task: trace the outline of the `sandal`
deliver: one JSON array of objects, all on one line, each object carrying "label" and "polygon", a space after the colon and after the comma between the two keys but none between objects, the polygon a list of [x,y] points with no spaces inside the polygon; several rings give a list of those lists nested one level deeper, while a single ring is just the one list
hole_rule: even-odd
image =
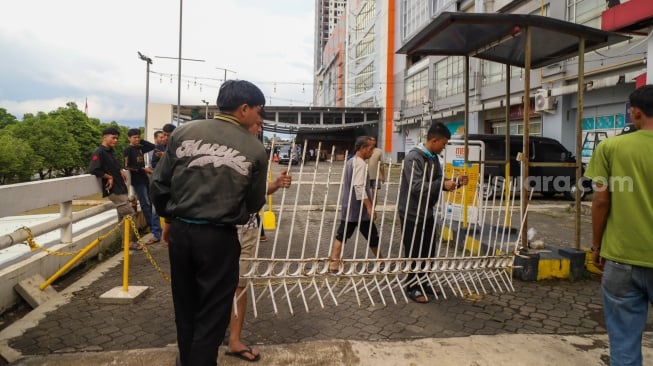
[{"label": "sandal", "polygon": [[[240,351],[232,352],[226,351],[225,354],[227,356],[235,357],[245,361],[252,362],[256,362],[260,360],[260,354],[256,355],[255,356],[251,347],[247,346],[248,347]],[[254,358],[248,358],[246,355],[248,352]]]},{"label": "sandal", "polygon": [[151,238],[145,242],[145,245],[150,245],[158,243],[160,240],[159,238],[153,237]]},{"label": "sandal", "polygon": [[423,304],[429,302],[428,297],[423,293],[422,293],[420,289],[413,289],[408,292],[408,297],[412,300],[417,303]]}]

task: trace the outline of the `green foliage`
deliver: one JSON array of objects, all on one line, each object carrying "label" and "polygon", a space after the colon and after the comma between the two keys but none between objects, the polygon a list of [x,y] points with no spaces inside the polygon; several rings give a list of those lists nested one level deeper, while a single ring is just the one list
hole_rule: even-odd
[{"label": "green foliage", "polygon": [[16,181],[24,181],[29,180],[32,175],[38,170],[41,164],[40,158],[35,155],[28,143],[21,139],[14,137],[9,132],[0,131],[0,184],[4,184]]},{"label": "green foliage", "polygon": [[6,109],[2,108],[0,108],[0,130],[9,125],[13,124],[18,123],[18,121],[15,116],[11,115],[12,114],[7,113]]},{"label": "green foliage", "polygon": [[60,176],[69,176],[86,172],[92,152],[101,142],[103,129],[110,126],[118,129],[121,133],[119,143],[116,149],[116,157],[121,161],[122,151],[128,144],[127,135],[128,127],[118,125],[114,120],[110,123],[102,123],[97,119],[87,117],[83,112],[79,110],[74,102],[69,102],[64,106],[48,113],[42,112],[24,114],[22,121],[18,121],[13,115],[7,113],[5,109],[0,108],[0,184],[12,183],[16,181],[28,181],[36,172],[43,179]]}]

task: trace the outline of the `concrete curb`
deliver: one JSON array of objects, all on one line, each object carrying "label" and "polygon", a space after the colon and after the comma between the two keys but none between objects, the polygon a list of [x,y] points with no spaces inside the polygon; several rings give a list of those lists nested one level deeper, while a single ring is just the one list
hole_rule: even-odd
[{"label": "concrete curb", "polygon": [[[424,365],[435,364],[443,366],[458,366],[462,365],[487,366],[499,365],[510,366],[588,365],[605,363],[609,358],[607,335],[552,335],[515,334],[511,335],[476,336],[449,338],[433,338],[399,341],[382,341],[370,342],[339,340],[259,346],[262,357],[259,364],[272,366],[291,365],[336,366],[367,366]],[[119,365],[125,366],[158,365],[174,365],[177,352],[175,345],[163,348],[105,352],[93,352],[27,357],[15,365],[44,366]],[[645,361],[653,359],[653,333],[644,333],[643,352]],[[224,355],[224,347],[220,347],[219,364],[225,366],[245,365],[250,363]]]}]

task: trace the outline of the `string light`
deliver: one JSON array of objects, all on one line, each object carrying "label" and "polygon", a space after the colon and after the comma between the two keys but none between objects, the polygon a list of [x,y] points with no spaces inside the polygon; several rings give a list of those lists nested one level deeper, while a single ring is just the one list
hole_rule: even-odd
[{"label": "string light", "polygon": [[[299,85],[303,93],[305,93],[306,84],[315,87],[315,83],[311,82],[275,81],[258,81],[250,80],[257,85],[273,85],[273,93],[277,93],[277,85]],[[599,65],[604,65],[606,60],[623,57],[622,55],[609,56],[601,54],[597,51],[592,52],[605,57],[593,60],[586,60],[586,63],[599,63]],[[196,85],[197,80],[209,80],[223,82],[222,78],[218,78],[204,77],[192,75],[185,75],[181,74],[187,81],[191,79],[195,80],[194,85]],[[382,90],[383,85],[389,85],[391,84],[397,86],[405,85],[405,82],[401,81],[393,82],[376,82],[372,85],[378,85],[380,90]],[[151,70],[150,72],[155,75],[159,75],[161,83],[164,75],[169,77],[172,84],[175,74],[162,73]],[[444,78],[446,87],[449,87],[449,79],[462,78],[462,75],[457,75]],[[339,82],[338,84],[344,86],[352,86],[356,85],[355,81],[350,82]],[[567,61],[564,63],[568,66],[578,65],[578,61]],[[432,77],[429,77],[429,81],[439,81],[443,79],[436,76]],[[647,52],[637,52],[630,55],[643,55]],[[335,90],[337,84],[331,84],[331,87]],[[523,68],[519,68],[520,74],[523,74]],[[211,85],[207,84],[203,84],[210,87]],[[317,86],[315,90],[320,90]],[[488,62],[490,61],[482,60],[484,62]],[[319,86],[319,81],[317,85]]]}]

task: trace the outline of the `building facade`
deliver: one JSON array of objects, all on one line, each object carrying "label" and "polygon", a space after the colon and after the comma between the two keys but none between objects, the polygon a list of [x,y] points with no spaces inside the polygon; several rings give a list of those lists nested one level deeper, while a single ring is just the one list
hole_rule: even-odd
[{"label": "building facade", "polygon": [[[371,1],[350,1],[345,12],[343,34],[338,36],[345,54],[340,81],[343,86],[342,106],[379,102],[386,112],[391,112],[391,123],[379,123],[379,136],[394,160],[400,160],[407,151],[424,139],[425,128],[434,120],[444,121],[453,133],[463,133],[464,103],[463,56],[432,56],[411,58],[393,53],[411,39],[443,11],[459,12],[532,14],[556,18],[601,29],[601,13],[606,9],[606,0],[389,0],[395,2]],[[635,78],[646,71],[646,39],[642,36],[634,36],[628,41],[587,53],[584,66],[585,89],[583,109],[583,137],[590,132],[604,132],[609,136],[617,134],[628,121],[627,104],[628,95],[635,89]],[[531,113],[528,133],[557,139],[575,154],[575,133],[578,104],[576,95],[578,62],[576,57],[530,72]],[[506,129],[505,104],[506,67],[501,64],[470,58],[470,111],[468,128],[470,133],[504,134]],[[510,67],[511,99],[510,134],[523,135],[523,104],[522,104],[524,68]],[[386,83],[388,57],[393,57],[392,88]],[[394,31],[389,31],[387,19],[391,4],[394,8]],[[394,49],[389,53],[387,37],[394,37]],[[367,19],[365,10],[374,8],[374,12]],[[316,105],[334,99],[316,99]],[[390,98],[385,99],[388,88],[392,90]],[[316,75],[320,67],[316,63]]]},{"label": "building facade", "polygon": [[343,16],[347,4],[347,0],[315,0],[315,20],[314,65],[315,69],[314,78],[314,104],[319,105],[331,105],[335,106],[335,100],[325,99],[317,94],[319,87],[324,81],[324,77],[320,77],[322,65],[330,59],[333,55],[333,51],[327,50],[327,43],[332,45],[345,42],[343,32],[344,28],[344,24],[342,24]]}]

